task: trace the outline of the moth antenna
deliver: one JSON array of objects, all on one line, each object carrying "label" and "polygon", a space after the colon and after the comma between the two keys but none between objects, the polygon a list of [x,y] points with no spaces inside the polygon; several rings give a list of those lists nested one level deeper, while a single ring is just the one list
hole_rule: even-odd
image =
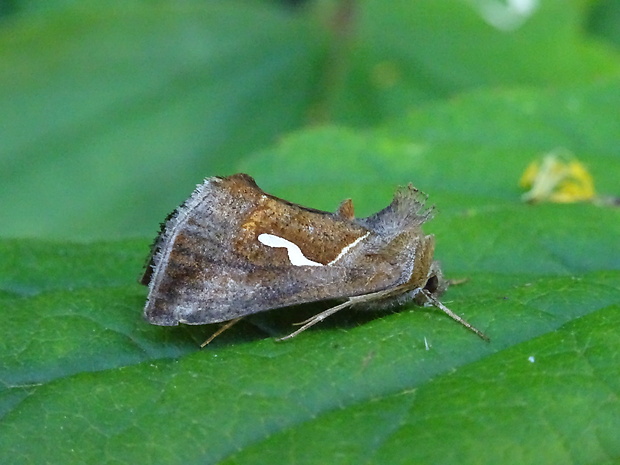
[{"label": "moth antenna", "polygon": [[345,302],[330,308],[308,319],[297,324],[304,325],[292,333],[288,335],[281,338],[275,339],[278,341],[282,341],[290,339],[296,336],[307,329],[322,321],[333,314],[351,305],[356,302],[351,298]]},{"label": "moth antenna", "polygon": [[235,324],[242,319],[242,317],[238,317],[228,321],[223,325],[205,341],[199,346],[203,348],[211,342],[218,336],[225,331],[230,328]]},{"label": "moth antenna", "polygon": [[422,288],[421,292],[430,303],[441,310],[453,319],[461,324],[476,334],[485,341],[490,342],[489,337],[458,315],[451,310],[433,296],[426,290]]}]

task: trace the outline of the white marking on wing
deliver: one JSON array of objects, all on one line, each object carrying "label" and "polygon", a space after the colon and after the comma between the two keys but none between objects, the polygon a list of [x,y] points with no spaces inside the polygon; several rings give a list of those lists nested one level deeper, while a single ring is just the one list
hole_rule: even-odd
[{"label": "white marking on wing", "polygon": [[364,239],[369,236],[370,232],[367,232],[365,235],[361,236],[348,245],[344,247],[335,259],[328,263],[328,265],[332,265],[342,258],[350,249],[354,247],[360,242]]},{"label": "white marking on wing", "polygon": [[262,233],[258,236],[258,240],[263,244],[270,247],[279,248],[286,248],[288,253],[288,257],[292,265],[297,266],[324,266],[323,264],[310,260],[304,256],[299,246],[288,240],[275,235]]}]

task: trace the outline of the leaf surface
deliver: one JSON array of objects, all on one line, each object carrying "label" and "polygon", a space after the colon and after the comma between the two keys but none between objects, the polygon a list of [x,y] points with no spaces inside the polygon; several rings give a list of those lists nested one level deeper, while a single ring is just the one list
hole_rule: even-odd
[{"label": "leaf surface", "polygon": [[614,463],[620,456],[620,383],[620,338],[616,329],[620,321],[620,209],[589,204],[522,204],[517,181],[530,160],[560,145],[570,150],[591,169],[599,193],[617,195],[618,151],[620,85],[613,82],[554,92],[479,92],[445,104],[434,104],[380,129],[362,132],[333,126],[292,134],[276,147],[245,159],[239,168],[252,173],[268,192],[314,207],[333,210],[346,196],[352,196],[362,216],[387,205],[396,185],[411,181],[428,193],[438,212],[426,229],[437,236],[437,255],[449,277],[469,279],[467,283],[450,288],[443,301],[489,335],[492,343],[485,343],[432,308],[407,307],[396,313],[373,314],[344,312],[286,343],[276,343],[268,335],[285,334],[299,315],[317,312],[319,305],[268,312],[223,334],[203,351],[196,346],[214,331],[214,327],[166,328],[148,326],[140,317],[146,291],[135,283],[147,251],[147,239],[82,245],[24,240],[1,241],[0,286],[4,323],[0,331],[0,463],[271,463],[537,463]]}]

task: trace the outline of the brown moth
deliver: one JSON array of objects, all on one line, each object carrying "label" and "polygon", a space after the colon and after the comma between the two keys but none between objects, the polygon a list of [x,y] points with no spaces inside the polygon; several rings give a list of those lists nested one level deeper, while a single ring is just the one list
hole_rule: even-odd
[{"label": "brown moth", "polygon": [[202,324],[229,322],[223,330],[244,316],[271,309],[322,300],[343,300],[341,304],[324,311],[304,322],[300,328],[282,339],[289,339],[345,307],[374,309],[391,307],[413,301],[420,305],[433,305],[486,340],[486,336],[440,302],[437,297],[448,287],[437,262],[433,261],[434,237],[423,233],[421,227],[432,216],[432,210],[424,207],[426,197],[411,185],[397,190],[391,205],[367,218],[355,218],[352,200],[345,200],[334,214],[301,206],[270,195],[261,190],[249,175],[237,174],[228,177],[210,177],[198,186],[189,199],[169,216],[153,246],[151,257],[141,282],[150,286],[144,313],[146,320],[155,325]]}]

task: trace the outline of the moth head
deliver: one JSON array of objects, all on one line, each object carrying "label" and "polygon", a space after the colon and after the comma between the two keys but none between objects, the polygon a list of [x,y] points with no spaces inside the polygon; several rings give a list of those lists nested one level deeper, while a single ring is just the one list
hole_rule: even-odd
[{"label": "moth head", "polygon": [[[445,292],[449,285],[449,281],[445,279],[439,263],[438,261],[433,261],[430,268],[428,273],[426,282],[423,289],[427,291],[434,296],[438,297]],[[424,303],[425,299],[421,299],[421,303]]]}]

